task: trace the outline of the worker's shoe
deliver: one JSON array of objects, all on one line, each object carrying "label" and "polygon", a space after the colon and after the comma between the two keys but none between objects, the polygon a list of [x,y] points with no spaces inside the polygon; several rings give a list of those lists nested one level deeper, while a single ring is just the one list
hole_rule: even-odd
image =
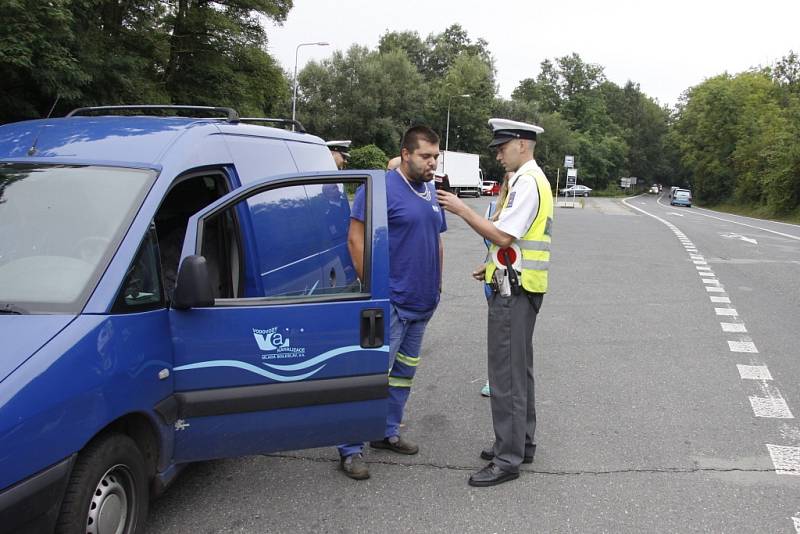
[{"label": "worker's shoe", "polygon": [[[525,451],[525,454],[523,458],[523,464],[532,464],[533,462],[536,449],[536,445],[534,443],[531,448]],[[480,454],[480,458],[486,460],[493,460],[494,456],[493,447],[491,447],[482,450]]]},{"label": "worker's shoe", "polygon": [[469,485],[479,487],[484,487],[497,485],[518,478],[520,473],[516,472],[511,472],[505,471],[493,463],[489,463],[487,466],[470,476],[468,481]]},{"label": "worker's shoe", "polygon": [[380,441],[370,441],[370,447],[377,449],[385,449],[397,453],[407,455],[413,455],[419,453],[419,447],[415,444],[409,441],[403,439],[399,436],[391,436],[393,437],[385,438]]},{"label": "worker's shoe", "polygon": [[344,474],[350,478],[357,480],[362,480],[370,478],[370,474],[366,463],[363,458],[362,454],[358,453],[340,459],[340,467]]}]

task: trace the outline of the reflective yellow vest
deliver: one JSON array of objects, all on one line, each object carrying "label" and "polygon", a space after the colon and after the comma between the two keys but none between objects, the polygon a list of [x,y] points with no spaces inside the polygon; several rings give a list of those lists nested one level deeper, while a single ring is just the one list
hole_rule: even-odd
[{"label": "reflective yellow vest", "polygon": [[[521,281],[523,288],[527,291],[533,293],[546,293],[548,288],[548,275],[553,214],[553,197],[549,182],[542,171],[537,167],[521,174],[531,176],[535,179],[539,195],[539,207],[538,212],[527,232],[519,239],[514,242],[520,249],[522,253],[521,266],[522,270]],[[496,267],[492,258],[494,253],[499,247],[492,243],[486,267],[485,282],[490,283]],[[506,197],[503,206],[504,210],[511,194]]]}]

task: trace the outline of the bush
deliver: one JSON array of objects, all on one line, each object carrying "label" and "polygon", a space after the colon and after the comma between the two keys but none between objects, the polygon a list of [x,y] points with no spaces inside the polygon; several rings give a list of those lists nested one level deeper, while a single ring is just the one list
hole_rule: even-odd
[{"label": "bush", "polygon": [[384,152],[374,144],[370,144],[363,147],[350,150],[350,158],[347,167],[350,169],[385,169],[388,161],[388,158]]}]

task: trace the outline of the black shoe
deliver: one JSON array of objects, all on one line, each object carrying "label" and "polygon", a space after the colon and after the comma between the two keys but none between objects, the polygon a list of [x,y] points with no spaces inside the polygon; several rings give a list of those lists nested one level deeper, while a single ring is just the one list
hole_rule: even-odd
[{"label": "black shoe", "polygon": [[[480,454],[480,458],[486,460],[490,461],[494,459],[494,455],[492,447],[482,450]],[[525,454],[523,458],[523,464],[531,464],[533,463],[536,447],[535,443],[530,451],[530,455]]]},{"label": "black shoe", "polygon": [[477,487],[484,487],[497,485],[515,479],[519,477],[519,473],[515,473],[504,471],[493,463],[489,463],[487,466],[471,476],[468,481],[469,485]]},{"label": "black shoe", "polygon": [[413,455],[419,453],[419,448],[417,445],[398,436],[394,436],[390,438],[385,438],[380,441],[370,441],[370,447],[377,449],[382,449],[389,450],[396,453],[407,455]]},{"label": "black shoe", "polygon": [[357,480],[362,480],[370,478],[370,474],[367,466],[363,458],[362,454],[358,453],[347,457],[340,458],[340,467],[344,474],[350,478]]}]

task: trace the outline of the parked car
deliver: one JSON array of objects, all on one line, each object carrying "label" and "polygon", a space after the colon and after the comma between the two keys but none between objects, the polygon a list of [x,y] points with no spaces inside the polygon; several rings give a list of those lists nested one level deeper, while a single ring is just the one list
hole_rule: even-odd
[{"label": "parked car", "polygon": [[[388,394],[388,258],[385,177],[379,171],[338,171],[323,139],[308,134],[248,123],[231,109],[194,108],[204,116],[223,110],[223,119],[111,115],[118,110],[90,107],[62,118],[0,125],[0,341],[0,532],[52,532],[57,522],[64,532],[108,531],[129,534],[143,526],[151,492],[160,493],[189,462],[384,438]],[[347,247],[351,192],[364,186],[366,197],[364,280],[358,280]]]},{"label": "parked car", "polygon": [[483,181],[481,191],[482,195],[487,196],[494,196],[500,193],[499,192],[501,187],[499,182],[493,181]]},{"label": "parked car", "polygon": [[674,192],[669,205],[678,206],[682,206],[691,207],[692,203],[692,198],[690,190],[682,189],[676,189]]},{"label": "parked car", "polygon": [[560,189],[560,194],[567,196],[579,196],[588,197],[592,189],[586,186],[582,185],[574,185],[567,188]]}]

